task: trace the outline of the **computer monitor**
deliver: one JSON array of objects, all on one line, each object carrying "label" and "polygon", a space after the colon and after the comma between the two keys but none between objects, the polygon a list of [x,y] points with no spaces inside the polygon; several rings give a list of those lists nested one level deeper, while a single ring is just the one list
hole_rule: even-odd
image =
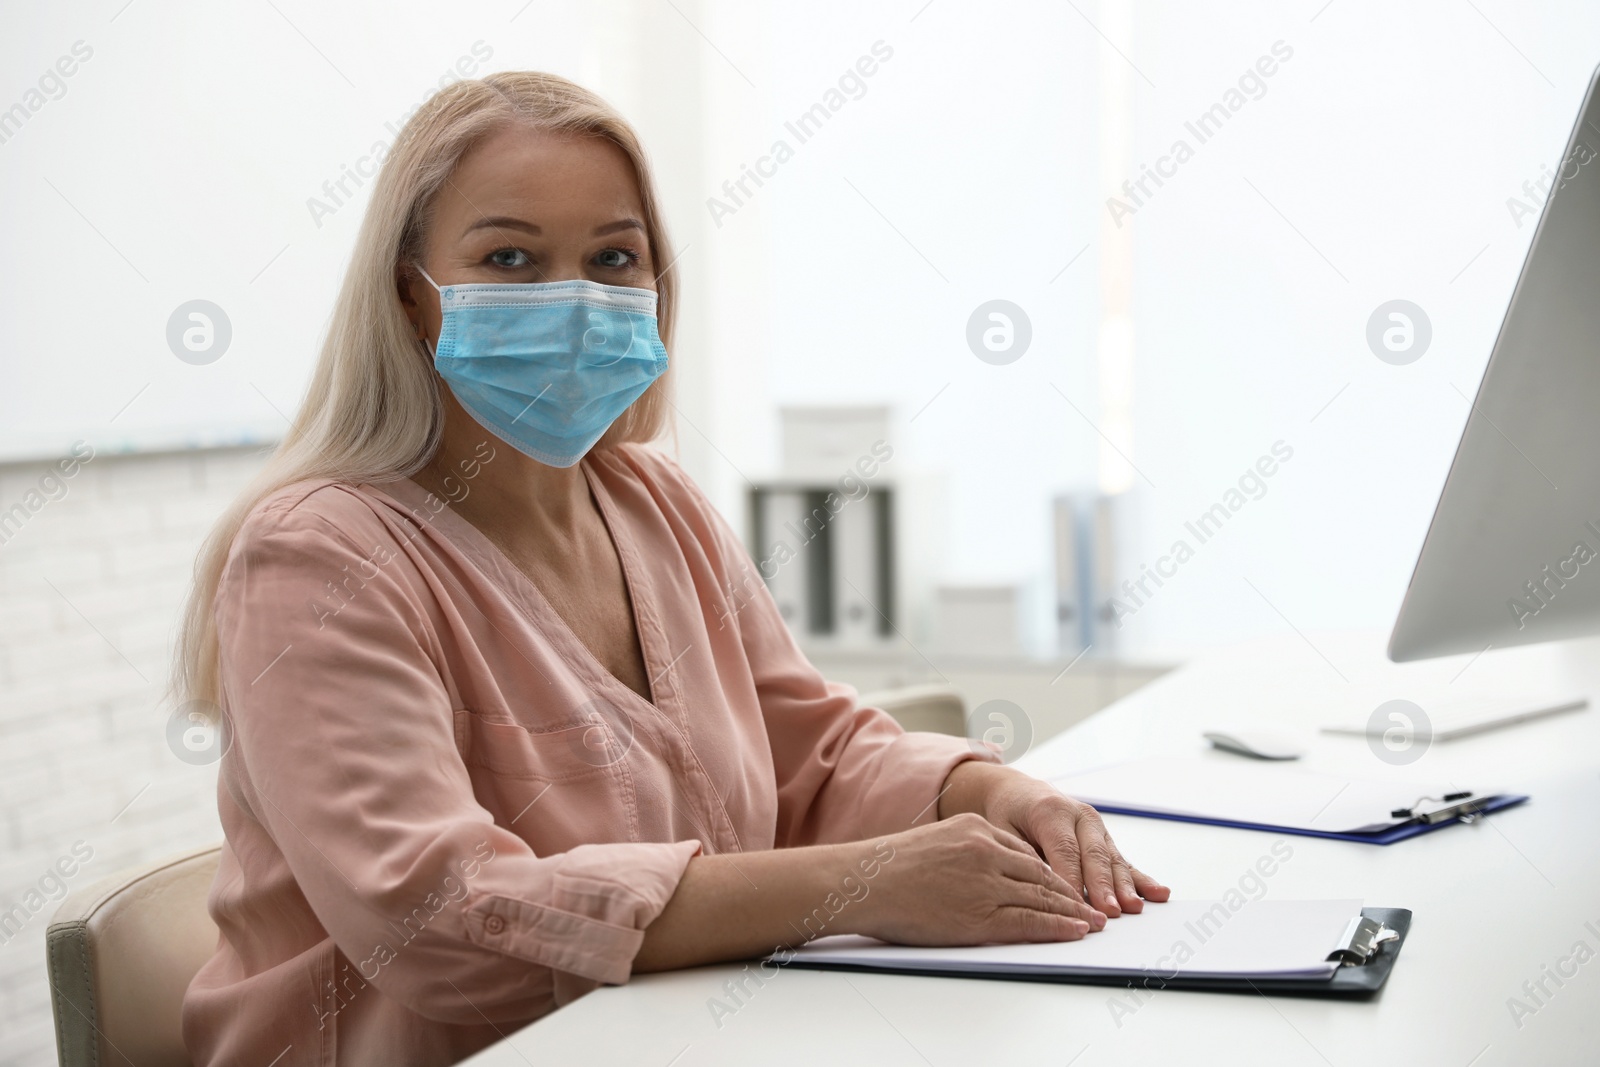
[{"label": "computer monitor", "polygon": [[1600,633],[1600,98],[1598,69],[1588,88],[1486,368],[1389,641],[1388,656],[1396,662]]}]

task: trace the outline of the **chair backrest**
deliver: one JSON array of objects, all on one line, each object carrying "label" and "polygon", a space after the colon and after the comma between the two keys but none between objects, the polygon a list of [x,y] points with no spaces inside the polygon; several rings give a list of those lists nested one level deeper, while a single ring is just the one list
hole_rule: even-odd
[{"label": "chair backrest", "polygon": [[180,1009],[188,983],[216,949],[218,931],[207,910],[207,898],[218,864],[220,846],[213,845],[179,854],[139,868],[125,870],[69,895],[57,910],[47,930],[47,952],[60,1067],[192,1067],[181,1037]]},{"label": "chair backrest", "polygon": [[878,707],[888,712],[905,730],[941,733],[965,737],[967,730],[965,704],[960,691],[949,685],[939,684],[926,684],[895,688],[861,695],[858,702],[863,706]]}]

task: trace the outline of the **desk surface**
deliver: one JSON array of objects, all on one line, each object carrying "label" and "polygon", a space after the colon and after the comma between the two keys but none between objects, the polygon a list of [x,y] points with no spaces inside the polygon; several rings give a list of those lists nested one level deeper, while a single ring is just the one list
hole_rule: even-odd
[{"label": "desk surface", "polygon": [[[713,1017],[709,1003],[741,966],[717,966],[643,977],[586,996],[467,1061],[474,1067],[555,1063],[652,1065],[865,1063],[891,1065],[1203,1063],[1240,1064],[1595,1064],[1600,1051],[1600,640],[1569,642],[1396,666],[1383,659],[1381,633],[1286,635],[1202,656],[1025,755],[1018,766],[1044,777],[1144,754],[1192,752],[1226,762],[1242,758],[1209,751],[1198,735],[1211,724],[1254,724],[1302,730],[1313,753],[1293,766],[1363,777],[1471,781],[1532,794],[1531,802],[1472,825],[1458,825],[1387,847],[1116,816],[1106,818],[1124,854],[1187,897],[1221,897],[1277,842],[1287,842],[1294,852],[1266,882],[1270,897],[1351,897],[1416,913],[1406,948],[1382,994],[1367,1002],[1170,991],[1139,995],[1103,987],[786,970],[764,983],[732,1016]],[[1587,695],[1596,708],[1430,746],[1408,767],[1380,761],[1362,737],[1315,735],[1314,729],[1341,711],[1362,717],[1388,699],[1409,699],[1425,709],[1446,696],[1560,689]]]}]

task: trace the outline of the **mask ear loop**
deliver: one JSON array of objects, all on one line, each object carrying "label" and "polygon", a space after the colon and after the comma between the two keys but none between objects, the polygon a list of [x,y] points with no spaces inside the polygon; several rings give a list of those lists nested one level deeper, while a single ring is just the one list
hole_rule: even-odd
[{"label": "mask ear loop", "polygon": [[[418,262],[413,264],[421,275],[439,292],[442,293],[442,289],[431,277],[422,265]],[[424,345],[425,350],[428,354],[430,361],[436,359],[435,351],[433,346],[424,335],[418,338]]]}]

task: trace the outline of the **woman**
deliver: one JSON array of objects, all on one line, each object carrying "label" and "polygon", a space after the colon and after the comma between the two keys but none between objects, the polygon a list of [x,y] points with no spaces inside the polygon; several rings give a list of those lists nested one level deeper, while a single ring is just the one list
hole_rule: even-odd
[{"label": "woman", "polygon": [[683,471],[655,447],[668,401],[665,369],[676,295],[651,176],[633,131],[597,97],[558,77],[519,72],[451,85],[410,120],[379,175],[310,392],[284,446],[217,529],[199,563],[178,669],[181,693],[221,704],[230,733],[217,792],[226,841],[209,903],[220,941],[184,999],[183,1030],[195,1064],[451,1063],[593,988],[639,973],[758,956],[822,933],[858,933],[915,945],[1074,939],[1168,891],[1124,862],[1094,812],[954,738],[910,733],[817,674],[793,642],[737,538]]}]

